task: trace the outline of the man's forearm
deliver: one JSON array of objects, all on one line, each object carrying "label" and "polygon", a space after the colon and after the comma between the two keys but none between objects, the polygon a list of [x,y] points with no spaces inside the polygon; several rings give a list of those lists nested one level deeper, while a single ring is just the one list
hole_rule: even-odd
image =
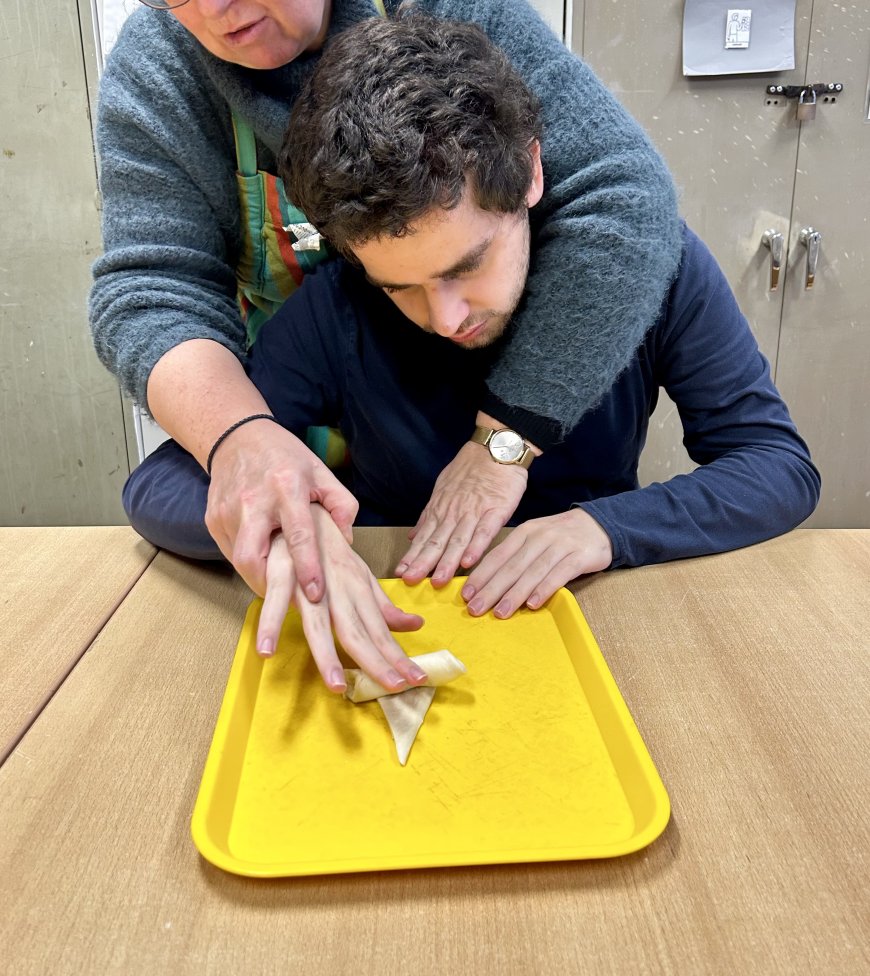
[{"label": "man's forearm", "polygon": [[220,435],[240,419],[253,414],[269,412],[269,408],[262,396],[248,378],[240,362],[232,352],[218,343],[207,339],[194,339],[179,344],[162,357],[151,372],[147,389],[149,409],[156,421],[204,467],[210,450]]}]

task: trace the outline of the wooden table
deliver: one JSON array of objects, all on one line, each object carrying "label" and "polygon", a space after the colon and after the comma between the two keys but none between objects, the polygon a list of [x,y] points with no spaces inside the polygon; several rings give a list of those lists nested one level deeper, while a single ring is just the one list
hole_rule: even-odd
[{"label": "wooden table", "polygon": [[[468,868],[261,881],[227,875],[200,859],[189,837],[190,816],[248,595],[228,572],[157,555],[0,770],[0,956],[10,974],[114,973],[485,974],[858,974],[870,972],[868,873],[868,662],[870,611],[870,530],[800,530],[778,540],[736,553],[596,576],[573,587],[671,794],[673,818],[662,837],[638,854],[606,861]],[[402,551],[398,529],[357,531],[357,547],[381,574]]]},{"label": "wooden table", "polygon": [[128,526],[105,527],[19,528],[0,527],[0,720],[0,764],[45,705],[157,553]]}]

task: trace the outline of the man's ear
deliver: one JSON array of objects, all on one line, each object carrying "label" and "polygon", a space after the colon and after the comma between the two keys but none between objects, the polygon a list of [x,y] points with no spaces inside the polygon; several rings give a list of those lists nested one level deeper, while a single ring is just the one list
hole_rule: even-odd
[{"label": "man's ear", "polygon": [[536,139],[531,142],[529,150],[532,162],[532,177],[526,199],[527,207],[530,208],[537,204],[543,196],[544,182],[541,160],[540,142]]}]

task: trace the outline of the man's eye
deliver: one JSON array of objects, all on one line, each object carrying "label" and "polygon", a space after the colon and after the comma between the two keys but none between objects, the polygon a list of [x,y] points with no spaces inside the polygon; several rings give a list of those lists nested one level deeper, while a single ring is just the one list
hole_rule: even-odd
[{"label": "man's eye", "polygon": [[403,289],[397,287],[391,286],[382,286],[383,290],[386,294],[391,295],[397,293]]}]

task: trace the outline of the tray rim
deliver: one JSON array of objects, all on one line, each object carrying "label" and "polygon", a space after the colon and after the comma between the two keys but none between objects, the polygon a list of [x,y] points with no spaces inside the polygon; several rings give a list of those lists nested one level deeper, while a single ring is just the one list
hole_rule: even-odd
[{"label": "tray rim", "polygon": [[[263,862],[246,860],[230,854],[211,835],[208,823],[211,804],[215,798],[222,761],[246,669],[252,667],[262,670],[265,660],[256,655],[253,638],[256,632],[254,621],[259,615],[262,599],[255,596],[247,608],[205,763],[190,823],[191,836],[198,851],[210,863],[230,873],[253,878],[280,878],[382,871],[478,866],[521,863],[547,863],[561,861],[595,860],[628,855],[646,847],[662,834],[671,818],[670,799],[652,758],[576,598],[563,586],[538,611],[562,607],[581,632],[590,663],[605,693],[604,708],[610,709],[634,759],[643,772],[644,783],[650,794],[652,811],[646,822],[626,840],[597,844],[562,846],[553,849],[531,848],[526,850],[514,849],[496,854],[458,856],[454,853],[427,854],[425,863],[419,863],[420,854],[373,855],[350,858],[343,856],[333,864],[322,861]],[[602,734],[602,739],[625,791],[625,785],[620,766],[614,759],[612,743]],[[599,712],[603,701],[586,696],[590,709],[600,730]],[[455,577],[441,592],[464,586],[464,577]],[[378,581],[392,585],[399,581],[391,578]],[[408,857],[416,857],[416,863],[408,863]],[[575,667],[572,652],[566,648]]]}]

